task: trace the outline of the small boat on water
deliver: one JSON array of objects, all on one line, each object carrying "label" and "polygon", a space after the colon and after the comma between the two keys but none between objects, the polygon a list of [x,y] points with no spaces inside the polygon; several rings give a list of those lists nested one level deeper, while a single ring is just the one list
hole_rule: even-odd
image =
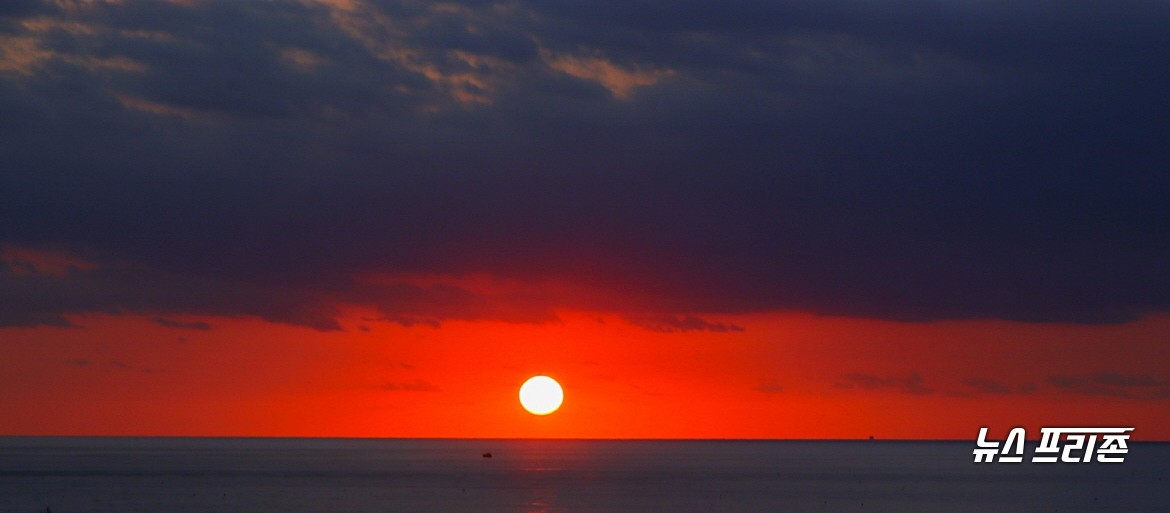
[{"label": "small boat on water", "polygon": [[492,453],[490,452],[484,452],[482,455],[483,458],[492,458]]}]

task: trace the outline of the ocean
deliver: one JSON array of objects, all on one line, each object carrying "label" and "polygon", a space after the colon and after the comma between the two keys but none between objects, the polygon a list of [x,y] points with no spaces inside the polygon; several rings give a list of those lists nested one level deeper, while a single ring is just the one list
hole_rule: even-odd
[{"label": "ocean", "polygon": [[114,513],[505,512],[509,513],[732,512],[1170,512],[1170,443],[1133,443],[1121,464],[974,464],[974,442],[831,441],[681,441],[170,438],[46,438],[0,437],[0,513]]}]

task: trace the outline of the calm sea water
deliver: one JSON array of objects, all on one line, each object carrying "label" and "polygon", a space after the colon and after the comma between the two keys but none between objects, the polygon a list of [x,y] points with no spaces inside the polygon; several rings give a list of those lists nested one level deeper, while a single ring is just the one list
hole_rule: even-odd
[{"label": "calm sea water", "polygon": [[0,513],[35,513],[51,506],[53,513],[366,512],[858,512],[1170,512],[1170,444],[1132,443],[1125,463],[1112,465],[972,464],[972,442],[455,440],[92,438],[0,438]]}]

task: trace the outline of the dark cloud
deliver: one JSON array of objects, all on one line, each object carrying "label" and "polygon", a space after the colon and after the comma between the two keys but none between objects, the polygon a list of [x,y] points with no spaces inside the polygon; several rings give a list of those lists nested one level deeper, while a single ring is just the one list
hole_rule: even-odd
[{"label": "dark cloud", "polygon": [[961,383],[966,386],[974,389],[974,391],[987,394],[1002,395],[1012,394],[1013,390],[1011,386],[988,379],[984,378],[968,378]]},{"label": "dark cloud", "polygon": [[382,319],[409,327],[418,324],[438,327],[442,319],[474,320],[499,320],[518,323],[540,323],[557,319],[543,297],[520,294],[478,294],[456,286],[441,284],[425,287],[406,284],[392,284],[380,287],[361,287],[362,292],[348,295],[354,298],[363,295],[386,315]]},{"label": "dark cloud", "polygon": [[693,316],[682,316],[658,315],[654,316],[633,317],[626,319],[631,323],[651,331],[668,333],[675,332],[706,331],[721,333],[740,332],[746,330],[742,327],[731,323],[715,323]]},{"label": "dark cloud", "polygon": [[[201,279],[131,267],[70,268],[63,274],[21,271],[0,261],[0,299],[7,307],[0,311],[0,326],[16,327],[41,325],[76,327],[64,315],[105,314],[181,314],[258,317],[269,321],[299,325],[322,331],[339,330],[340,326],[335,319],[338,304],[358,304],[373,307],[385,315],[375,319],[408,326],[424,325],[438,328],[443,320],[496,320],[519,323],[541,323],[556,319],[549,305],[551,297],[525,294],[493,294],[475,293],[456,286],[441,284],[426,287],[404,283],[364,284],[343,277],[307,283],[250,283],[246,281]],[[163,326],[186,329],[207,330],[213,328],[207,321],[184,322],[157,315],[151,321]]]},{"label": "dark cloud", "polygon": [[21,18],[51,10],[50,6],[39,0],[8,0],[0,4],[0,28],[3,28],[4,18]]},{"label": "dark cloud", "polygon": [[924,385],[922,376],[917,373],[912,373],[906,376],[882,376],[864,373],[850,373],[842,376],[836,387],[841,388],[854,388],[866,390],[895,390],[902,393],[917,395],[927,395],[935,393],[935,389]]},{"label": "dark cloud", "polygon": [[[672,317],[778,309],[908,320],[995,318],[1025,321],[1120,322],[1170,308],[1170,123],[1169,8],[1160,3],[1072,1],[1055,8],[1043,3],[819,2],[425,2],[380,0],[348,10],[302,2],[80,3],[67,11],[28,2],[0,7],[0,18],[43,12],[38,23],[0,22],[0,242],[91,257],[102,266],[52,278],[1,268],[0,326],[68,325],[65,315],[87,312],[248,316],[333,330],[339,302],[374,306],[395,323],[432,325],[454,318],[545,322],[557,308],[583,308]],[[524,294],[485,294],[454,288],[361,285],[367,273],[495,276],[533,284],[558,282],[593,291],[586,297],[528,288]]]},{"label": "dark cloud", "polygon": [[167,327],[183,329],[207,331],[212,329],[212,325],[203,321],[198,321],[188,322],[169,319],[162,317],[155,317],[151,320],[156,324]]},{"label": "dark cloud", "polygon": [[427,326],[433,328],[439,328],[441,325],[441,321],[434,318],[427,318],[398,314],[393,314],[370,320],[385,321],[395,323],[408,328],[415,326]]},{"label": "dark cloud", "polygon": [[1079,395],[1112,397],[1132,399],[1170,399],[1170,380],[1157,378],[1151,375],[1135,375],[1112,372],[1102,372],[1093,374],[1081,375],[1052,375],[1047,378],[1047,383],[1062,390]]},{"label": "dark cloud", "polygon": [[[337,329],[333,307],[321,304],[320,299],[314,299],[312,291],[300,289],[264,287],[238,282],[209,280],[133,267],[104,267],[92,269],[72,269],[61,275],[16,272],[0,263],[0,303],[6,306],[0,312],[0,326],[28,326],[40,324],[65,327],[74,325],[63,315],[96,313],[113,314],[197,314],[227,316],[253,315],[270,321],[302,325],[321,330]],[[161,317],[156,317],[155,323],[178,327]],[[184,327],[195,328],[197,324]]]}]

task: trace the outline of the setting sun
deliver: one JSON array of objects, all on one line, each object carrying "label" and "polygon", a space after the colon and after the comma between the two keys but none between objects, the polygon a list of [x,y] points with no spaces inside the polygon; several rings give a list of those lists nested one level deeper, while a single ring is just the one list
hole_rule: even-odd
[{"label": "setting sun", "polygon": [[527,380],[521,387],[519,391],[519,398],[522,406],[529,412],[536,415],[546,415],[555,411],[560,407],[563,401],[563,391],[558,382],[548,376],[536,376]]}]

